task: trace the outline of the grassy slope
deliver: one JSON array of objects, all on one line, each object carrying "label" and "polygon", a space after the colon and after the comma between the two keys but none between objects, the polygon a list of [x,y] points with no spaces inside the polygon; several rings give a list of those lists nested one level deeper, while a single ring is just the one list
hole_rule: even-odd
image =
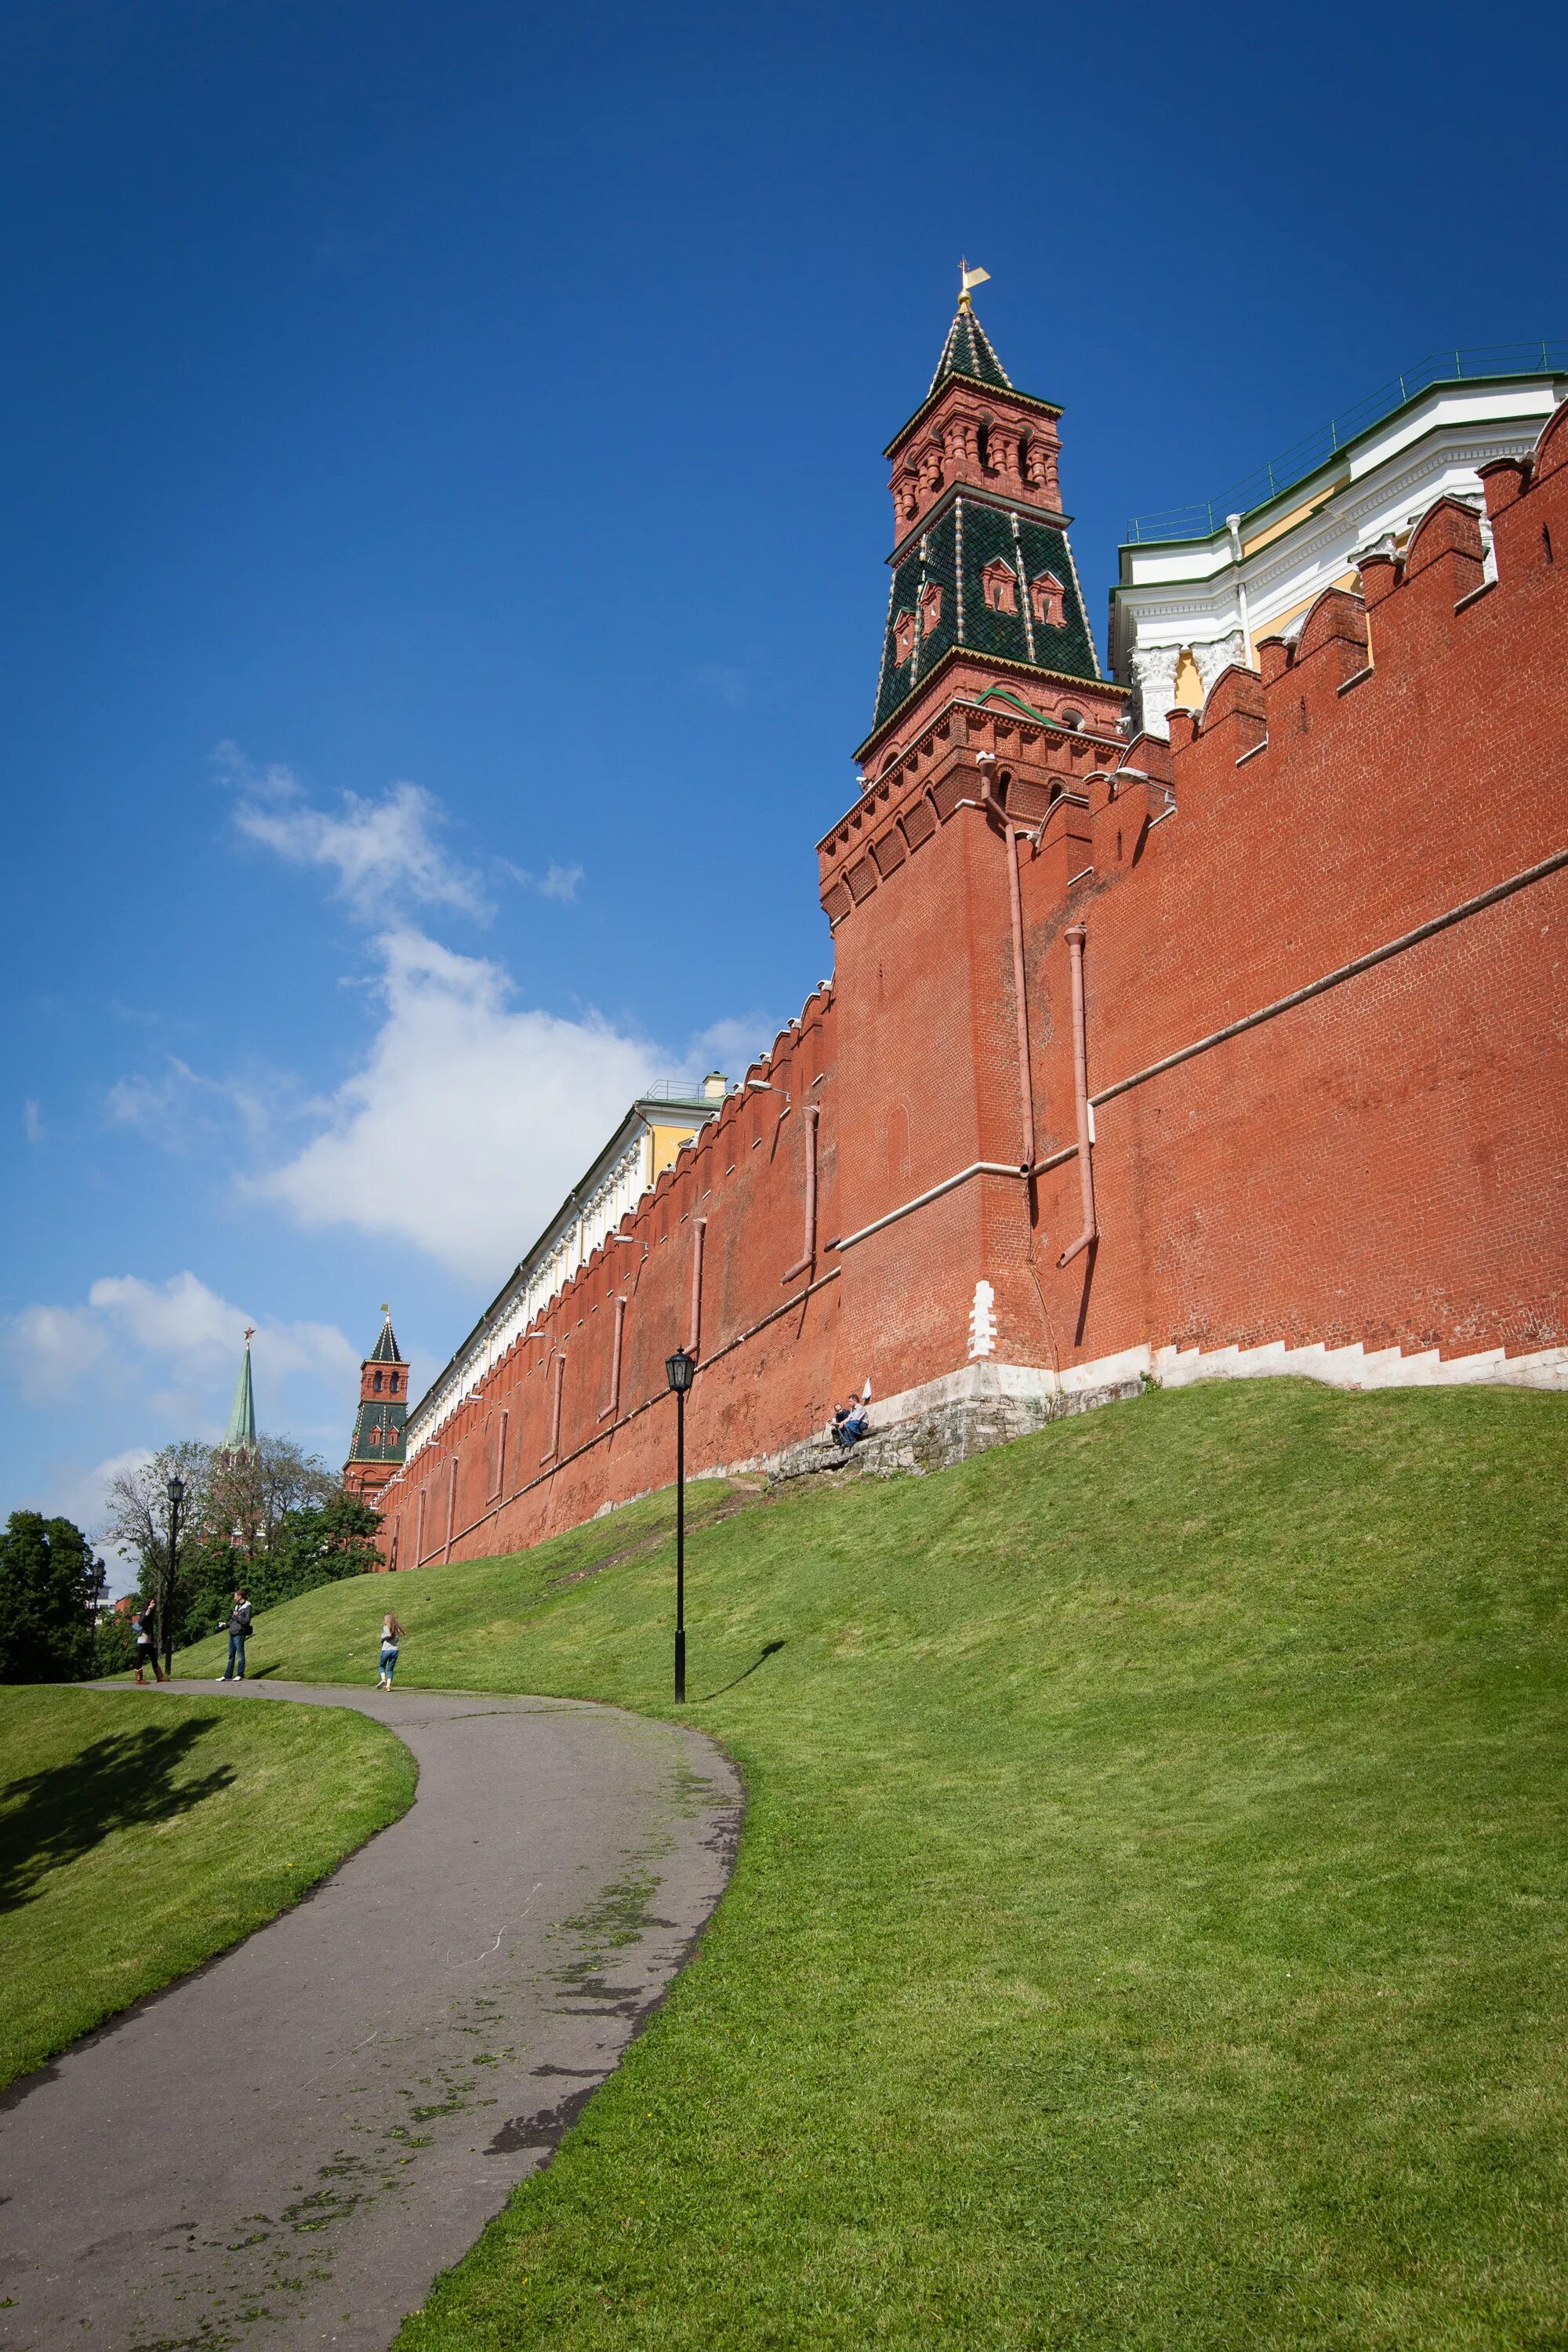
[{"label": "grassy slope", "polygon": [[343,1709],[8,1685],[0,1694],[0,2085],[34,2067],[114,2012],[223,1950],[282,1909],[412,1801],[416,1773],[410,1752],[383,1727]]},{"label": "grassy slope", "polygon": [[[566,2142],[403,2333],[405,2352],[538,2347],[1539,2347],[1565,2341],[1564,1767],[1568,1760],[1563,1475],[1568,1400],[1480,1391],[1352,1396],[1271,1381],[1159,1395],[1070,1422],[930,1481],[858,1485],[739,1514],[698,1538],[689,1564],[693,1707],[744,1763],[752,1803],[735,1883],[672,2000]],[[669,1550],[579,1574],[658,1524],[658,1500],[522,1557],[397,1579],[411,1681],[582,1694],[667,1710]],[[262,1622],[258,1643],[292,1675],[369,1671],[384,1582],[324,1590]]]}]

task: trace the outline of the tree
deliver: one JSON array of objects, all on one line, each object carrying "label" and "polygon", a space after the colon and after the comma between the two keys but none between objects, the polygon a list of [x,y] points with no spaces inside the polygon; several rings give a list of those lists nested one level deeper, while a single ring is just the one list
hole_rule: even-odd
[{"label": "tree", "polygon": [[307,1454],[294,1440],[263,1433],[255,1454],[228,1454],[210,1449],[200,1523],[205,1532],[228,1541],[250,1559],[273,1552],[289,1514],[325,1504],[342,1494],[341,1481],[317,1456]]},{"label": "tree", "polygon": [[103,1564],[80,1529],[65,1517],[47,1518],[34,1510],[13,1513],[0,1539],[0,1681],[26,1683],[84,1679],[94,1671],[94,1624],[104,1580]]},{"label": "tree", "polygon": [[313,1589],[318,1584],[373,1571],[382,1566],[377,1543],[380,1522],[374,1508],[340,1490],[322,1504],[289,1512],[284,1520],[273,1555],[273,1572],[289,1582],[290,1594]]},{"label": "tree", "polygon": [[[363,1572],[375,1564],[376,1514],[342,1494],[340,1479],[291,1439],[263,1433],[255,1453],[232,1454],[192,1440],[170,1446],[115,1477],[110,1487],[109,1538],[134,1552],[140,1562],[139,1591],[156,1595],[176,1644],[204,1637],[226,1618],[236,1587],[245,1589],[258,1611],[341,1576]],[[185,1481],[176,1587],[168,1592],[168,1478],[177,1470]]]},{"label": "tree", "polygon": [[195,1440],[167,1445],[143,1462],[117,1474],[110,1483],[104,1539],[134,1553],[142,1566],[138,1586],[142,1594],[161,1596],[167,1567],[169,1530],[168,1480],[177,1471],[186,1483],[183,1521],[187,1531],[201,1523],[211,1477],[211,1448]]}]

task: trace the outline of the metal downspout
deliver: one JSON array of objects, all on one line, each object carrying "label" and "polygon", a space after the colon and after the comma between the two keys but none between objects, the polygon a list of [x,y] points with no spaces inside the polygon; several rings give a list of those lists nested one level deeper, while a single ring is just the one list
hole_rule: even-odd
[{"label": "metal downspout", "polygon": [[1036,1132],[1027,1013],[1025,947],[1017,849],[1021,835],[1009,816],[1005,822],[1005,832],[1016,1001],[1016,1019],[1023,1130],[1022,1169],[1026,1172],[1032,1169],[1036,1156]]},{"label": "metal downspout", "polygon": [[624,1327],[627,1301],[624,1296],[616,1297],[609,1399],[598,1417],[600,1421],[614,1418],[619,1410]]},{"label": "metal downspout", "polygon": [[1086,933],[1083,925],[1074,925],[1065,934],[1071,960],[1071,992],[1076,1114],[1083,1230],[1058,1260],[1059,1269],[1064,1267],[1098,1238],[1092,1164],[1092,1115],[1089,1097],[1083,959]]},{"label": "metal downspout", "polygon": [[804,1253],[798,1261],[781,1276],[781,1285],[787,1285],[814,1264],[816,1251],[817,1158],[820,1106],[805,1106],[805,1175]]},{"label": "metal downspout", "polygon": [[555,1459],[559,1455],[563,1402],[563,1391],[565,1360],[564,1349],[560,1349],[555,1353],[551,1438],[549,1451],[541,1458],[542,1465]]},{"label": "metal downspout", "polygon": [[700,1357],[700,1341],[703,1262],[707,1218],[698,1217],[693,1222],[693,1246],[689,1306],[688,1349],[693,1357]]}]

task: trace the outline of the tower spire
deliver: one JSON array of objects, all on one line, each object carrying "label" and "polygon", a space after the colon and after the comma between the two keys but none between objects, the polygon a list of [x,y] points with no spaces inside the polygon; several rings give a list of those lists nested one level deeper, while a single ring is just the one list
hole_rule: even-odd
[{"label": "tower spire", "polygon": [[973,288],[990,279],[990,272],[963,262],[961,266],[961,287],[957,309],[927,395],[928,400],[948,378],[956,376],[975,384],[997,390],[1012,391],[1012,383],[973,307]]},{"label": "tower spire", "polygon": [[344,1467],[344,1488],[366,1500],[386,1484],[405,1459],[408,1364],[402,1356],[392,1327],[390,1306],[382,1302],[383,1325],[362,1365],[361,1395],[348,1461]]},{"label": "tower spire", "polygon": [[890,730],[928,730],[933,713],[948,700],[1006,690],[1047,728],[1081,729],[1100,714],[1114,727],[1122,699],[1102,677],[1071,551],[1059,481],[1060,407],[1013,385],[973,309],[973,290],[989,274],[963,260],[957,307],[930,389],[888,446],[895,516],[892,579],[871,732],[855,756],[885,762],[895,747]]},{"label": "tower spire", "polygon": [[247,1327],[244,1337],[244,1351],[223,1444],[223,1451],[232,1456],[243,1454],[254,1455],[258,1451],[254,1400],[250,1347],[255,1327]]}]

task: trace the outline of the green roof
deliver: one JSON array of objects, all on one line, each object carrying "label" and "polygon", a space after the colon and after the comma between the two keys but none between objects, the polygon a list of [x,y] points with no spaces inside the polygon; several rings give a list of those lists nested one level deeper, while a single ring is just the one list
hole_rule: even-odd
[{"label": "green roof", "polygon": [[245,1341],[244,1353],[223,1443],[223,1450],[230,1453],[247,1452],[253,1454],[258,1450],[249,1339],[248,1333]]},{"label": "green roof", "polygon": [[388,1315],[371,1353],[365,1360],[373,1362],[403,1362],[393,1331]]},{"label": "green roof", "polygon": [[927,398],[949,377],[956,375],[1002,390],[1012,390],[1011,383],[966,296],[961,302],[950,329]]},{"label": "green roof", "polygon": [[[1066,532],[1022,510],[962,494],[909,545],[895,567],[873,724],[873,737],[947,653],[960,650],[1049,674],[1097,682],[1100,674]],[[940,607],[931,626],[917,628],[910,654],[898,659],[900,618],[928,619],[924,593],[933,583],[940,591]],[[1061,619],[1056,623],[1035,617],[1030,587],[1047,574],[1059,589]],[[984,574],[999,562],[1014,574],[1013,610],[999,610],[987,601]]]},{"label": "green roof", "polygon": [[405,1437],[406,1402],[370,1399],[362,1403],[357,1416],[349,1460],[402,1464],[406,1458]]}]

